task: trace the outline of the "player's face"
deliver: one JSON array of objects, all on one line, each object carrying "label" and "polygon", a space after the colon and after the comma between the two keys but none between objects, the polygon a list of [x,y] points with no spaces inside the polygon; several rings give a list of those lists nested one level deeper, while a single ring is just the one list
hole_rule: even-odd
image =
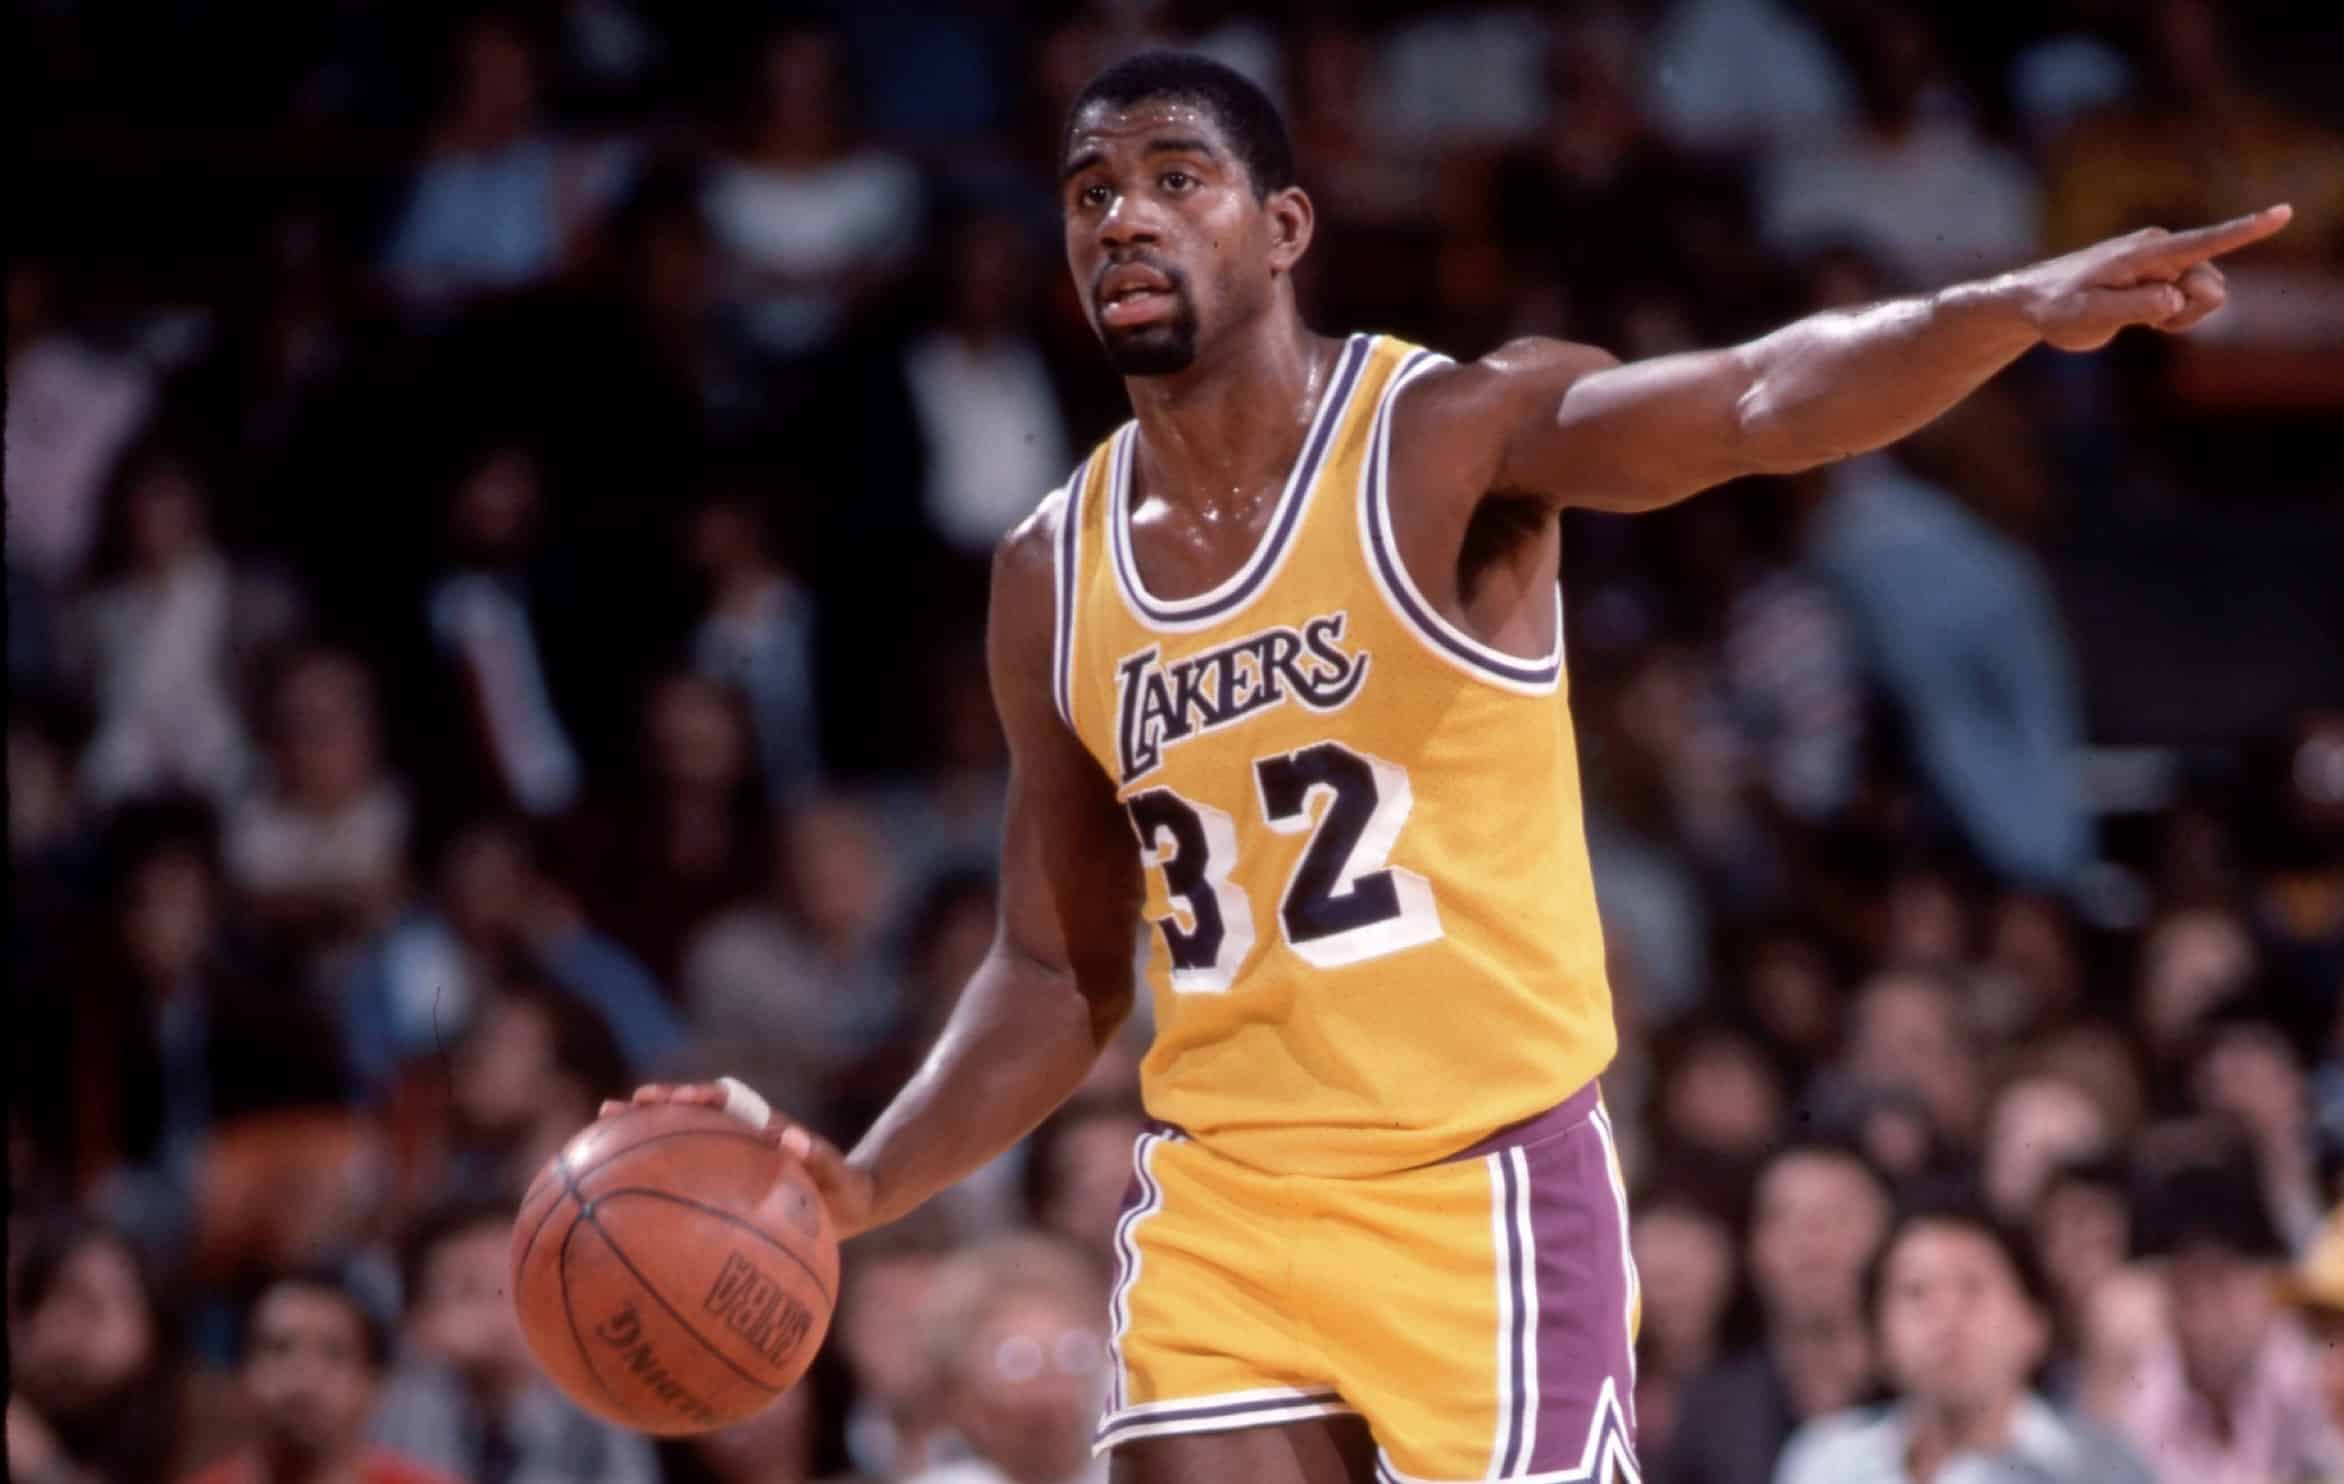
[{"label": "player's face", "polygon": [[1061,195],[1069,264],[1088,316],[1113,366],[1125,376],[1167,375],[1186,370],[1225,331],[1248,320],[1266,304],[1274,254],[1269,212],[1210,111],[1189,101],[1146,99],[1125,109],[1097,103],[1082,111],[1070,132]]}]

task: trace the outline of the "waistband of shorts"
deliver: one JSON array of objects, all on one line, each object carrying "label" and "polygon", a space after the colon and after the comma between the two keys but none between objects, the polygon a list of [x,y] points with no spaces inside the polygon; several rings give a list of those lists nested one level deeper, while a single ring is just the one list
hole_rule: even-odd
[{"label": "waistband of shorts", "polygon": [[1479,1141],[1434,1163],[1445,1164],[1483,1157],[1496,1152],[1539,1142],[1583,1123],[1593,1114],[1600,1101],[1599,1083],[1592,1079],[1561,1102],[1542,1112],[1497,1130]]},{"label": "waistband of shorts", "polygon": [[[1541,1112],[1501,1128],[1464,1149],[1411,1168],[1426,1168],[1483,1157],[1501,1150],[1537,1143],[1586,1122],[1600,1103],[1600,1083],[1592,1079],[1557,1104]],[[1193,1143],[1210,1152],[1211,1145],[1198,1142],[1188,1130],[1167,1121],[1151,1117],[1143,1119],[1143,1134],[1172,1142]]]}]

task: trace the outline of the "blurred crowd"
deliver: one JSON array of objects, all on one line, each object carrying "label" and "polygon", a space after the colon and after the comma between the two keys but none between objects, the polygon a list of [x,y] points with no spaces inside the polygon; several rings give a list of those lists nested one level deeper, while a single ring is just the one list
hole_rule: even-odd
[{"label": "blurred crowd", "polygon": [[834,1336],[810,1381],[734,1433],[660,1446],[592,1423],[536,1377],[503,1295],[506,1223],[520,1188],[601,1099],[641,1079],[736,1075],[848,1143],[913,1067],[990,936],[1003,759],[979,650],[988,547],[1126,413],[1062,270],[1053,186],[1062,108],[1095,67],[1145,43],[1206,50],[1260,81],[1285,108],[1320,225],[1300,286],[1318,328],[1390,330],[1472,356],[1518,334],[1569,335],[1638,358],[1752,334],[1795,314],[1974,275],[2150,223],[2180,227],[2287,199],[2295,226],[2232,270],[2229,313],[2185,345],[2132,336],[2094,359],[2037,355],[1897,451],[1714,494],[1658,517],[1566,521],[1567,628],[1596,874],[1626,1050],[1605,1087],[1622,1132],[1645,1294],[1636,1400],[1647,1478],[1710,1484],[1924,1478],[1981,1450],[2037,1479],[2269,1484],[2344,1478],[2344,1236],[2330,1225],[2344,1152],[2344,365],[2344,27],[2326,7],[2088,0],[2017,9],[1820,0],[1290,4],[1005,0],[660,8],[638,0],[531,0],[495,13],[364,0],[241,11],[36,0],[5,63],[22,165],[7,307],[9,1470],[18,1481],[894,1481],[1053,1484],[1091,1478],[1109,1235],[1129,1179],[1142,1025],[1027,1144],[910,1221],[852,1243]]}]

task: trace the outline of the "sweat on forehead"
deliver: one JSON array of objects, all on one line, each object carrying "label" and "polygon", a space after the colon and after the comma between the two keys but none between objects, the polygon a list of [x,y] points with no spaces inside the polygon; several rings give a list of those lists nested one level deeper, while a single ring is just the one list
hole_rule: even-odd
[{"label": "sweat on forehead", "polygon": [[1194,53],[1144,52],[1112,65],[1090,80],[1072,103],[1062,141],[1062,164],[1075,161],[1077,134],[1094,132],[1091,148],[1106,142],[1108,133],[1147,128],[1198,135],[1243,163],[1257,197],[1288,187],[1294,179],[1291,145],[1275,105],[1256,85],[1226,65]]}]

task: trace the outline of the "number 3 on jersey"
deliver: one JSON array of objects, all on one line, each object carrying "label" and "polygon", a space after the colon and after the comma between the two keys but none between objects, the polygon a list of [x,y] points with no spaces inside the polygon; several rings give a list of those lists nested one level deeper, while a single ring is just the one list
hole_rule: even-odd
[{"label": "number 3 on jersey", "polygon": [[[1361,962],[1437,939],[1442,931],[1429,882],[1419,874],[1386,863],[1414,802],[1406,770],[1328,741],[1257,760],[1254,771],[1264,822],[1273,832],[1312,836],[1285,888],[1278,913],[1286,946],[1316,967],[1331,968]],[[1135,795],[1127,804],[1146,866],[1161,868],[1174,912],[1158,921],[1170,959],[1172,988],[1182,992],[1221,993],[1230,987],[1256,940],[1251,903],[1229,879],[1237,863],[1237,834],[1229,814],[1161,788]]]}]

